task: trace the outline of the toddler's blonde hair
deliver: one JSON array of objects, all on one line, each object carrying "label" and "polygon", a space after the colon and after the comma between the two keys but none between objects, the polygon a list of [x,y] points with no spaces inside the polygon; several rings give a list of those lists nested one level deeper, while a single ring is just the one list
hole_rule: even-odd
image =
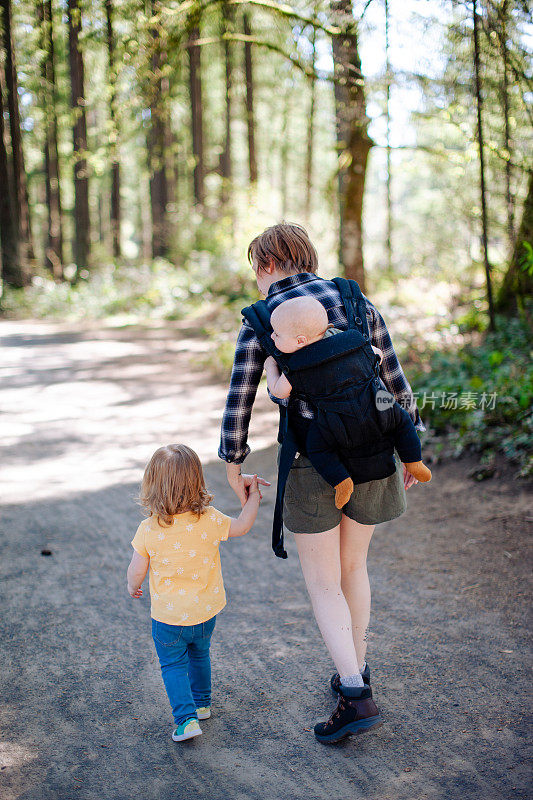
[{"label": "toddler's blonde hair", "polygon": [[171,444],[160,448],[154,453],[144,473],[139,498],[139,502],[149,515],[157,516],[160,525],[171,526],[175,514],[191,511],[199,518],[213,498],[206,488],[201,464],[198,455],[190,448],[183,444]]}]

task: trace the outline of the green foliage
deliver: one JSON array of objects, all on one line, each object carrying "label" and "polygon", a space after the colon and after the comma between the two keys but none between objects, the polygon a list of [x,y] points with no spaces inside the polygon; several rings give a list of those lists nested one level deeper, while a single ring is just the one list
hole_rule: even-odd
[{"label": "green foliage", "polygon": [[179,268],[161,258],[150,264],[135,265],[110,265],[87,274],[87,278],[74,285],[67,283],[56,283],[43,275],[35,276],[31,286],[24,290],[15,290],[6,286],[0,301],[0,313],[5,317],[29,317],[61,320],[98,319],[122,315],[136,321],[144,319],[181,319],[197,313],[201,307],[205,312],[213,302],[218,309],[227,308],[235,315],[247,299],[258,299],[251,269],[227,264],[215,273],[211,255],[202,251],[192,251],[185,268]]},{"label": "green foliage", "polygon": [[458,455],[467,450],[482,452],[489,460],[498,451],[520,466],[519,476],[533,475],[533,462],[531,455],[533,440],[533,368],[531,331],[526,322],[519,319],[508,319],[500,317],[496,332],[487,334],[479,344],[471,344],[461,349],[433,353],[423,372],[419,372],[412,380],[414,389],[418,394],[419,407],[426,426]]},{"label": "green foliage", "polygon": [[527,275],[532,278],[533,274],[533,246],[528,241],[522,241],[522,250],[519,256],[519,261],[518,261],[520,269]]}]

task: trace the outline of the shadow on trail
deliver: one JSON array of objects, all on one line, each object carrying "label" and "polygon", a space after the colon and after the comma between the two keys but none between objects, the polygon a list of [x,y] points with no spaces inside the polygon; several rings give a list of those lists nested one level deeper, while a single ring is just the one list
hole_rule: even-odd
[{"label": "shadow on trail", "polygon": [[[269,542],[274,490],[267,493],[253,532],[220,548],[229,604],[219,616],[213,640],[213,715],[199,740],[180,746],[170,740],[171,718],[150,636],[148,586],[141,602],[131,601],[125,587],[125,571],[131,552],[129,543],[142,516],[134,501],[139,483],[129,483],[44,501],[4,507],[0,565],[8,605],[0,623],[8,666],[2,671],[6,769],[0,773],[5,797],[20,800],[170,798],[190,794],[205,800],[325,800],[355,798],[407,800],[429,798],[527,797],[526,729],[522,716],[526,633],[520,623],[526,597],[516,597],[516,587],[528,571],[520,557],[501,557],[502,546],[512,553],[519,547],[516,486],[482,489],[465,484],[466,464],[437,467],[434,482],[418,494],[411,493],[408,514],[377,529],[371,548],[370,567],[374,604],[369,653],[376,696],[386,723],[377,734],[328,748],[315,742],[311,725],[334,707],[326,686],[332,667],[313,620],[293,544],[288,535],[289,560],[283,562],[272,555]],[[215,495],[214,504],[230,516],[238,514],[238,503],[228,488],[221,463],[206,465],[206,478]],[[250,456],[249,468],[272,478],[275,450],[271,447]],[[443,498],[453,518],[449,528],[440,520]],[[502,593],[506,593],[506,614],[502,614]]]}]

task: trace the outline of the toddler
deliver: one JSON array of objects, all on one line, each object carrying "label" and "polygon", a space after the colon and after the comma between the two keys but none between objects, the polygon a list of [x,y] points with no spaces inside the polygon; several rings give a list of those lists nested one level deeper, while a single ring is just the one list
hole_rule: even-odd
[{"label": "toddler", "polygon": [[216,616],[226,605],[219,550],[219,542],[246,534],[255,522],[261,497],[256,474],[248,488],[247,500],[237,520],[228,517],[209,504],[212,499],[206,488],[201,464],[196,453],[184,444],[173,444],[159,448],[153,455],[145,471],[140,492],[140,502],[150,515],[139,527],[132,541],[134,551],[127,573],[128,591],[132,598],[141,598],[141,585],[148,570],[151,600],[152,634],[175,724],[172,740],[182,741],[202,734],[198,721],[211,717],[211,689],[210,639],[215,626]]},{"label": "toddler", "polygon": [[[328,323],[327,311],[319,301],[308,295],[287,300],[277,306],[271,314],[270,321],[273,330],[271,337],[277,349],[283,353],[293,353],[325,338],[342,332]],[[307,454],[316,470],[336,488],[335,506],[342,509],[348,501],[354,488],[353,480],[338,458],[334,459],[330,449],[326,447],[316,425],[311,424],[307,438]],[[426,482],[431,479],[431,472],[421,461],[419,440],[413,424],[407,412],[395,402],[394,444],[409,473],[419,481]],[[270,356],[264,361],[268,387],[271,394],[281,399],[289,397],[292,387],[287,377],[282,373],[274,358]],[[381,362],[384,355],[380,349],[372,346],[372,349]],[[415,451],[418,456],[417,460],[410,460]],[[336,386],[327,386],[328,391],[334,391]],[[355,418],[351,424],[359,425]],[[403,458],[409,452],[409,460]],[[341,376],[344,384],[346,376]]]}]

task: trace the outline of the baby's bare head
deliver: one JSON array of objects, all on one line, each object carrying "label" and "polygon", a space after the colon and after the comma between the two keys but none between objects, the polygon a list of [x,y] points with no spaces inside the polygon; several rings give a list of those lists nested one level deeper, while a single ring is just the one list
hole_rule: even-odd
[{"label": "baby's bare head", "polygon": [[309,296],[303,296],[288,300],[282,303],[272,312],[271,319],[273,330],[272,338],[276,346],[281,352],[290,353],[322,338],[328,326],[328,318],[326,310],[318,300]]}]

